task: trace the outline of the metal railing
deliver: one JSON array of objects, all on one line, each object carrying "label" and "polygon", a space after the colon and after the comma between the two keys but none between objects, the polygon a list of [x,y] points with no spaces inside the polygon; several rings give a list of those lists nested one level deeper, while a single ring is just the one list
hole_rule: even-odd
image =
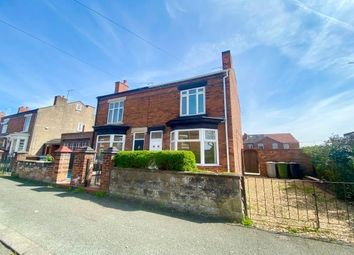
[{"label": "metal railing", "polygon": [[0,161],[0,173],[3,174],[8,174],[12,173],[13,169],[12,166],[12,162],[11,158],[6,158],[8,159],[4,159]]},{"label": "metal railing", "polygon": [[341,226],[353,234],[354,220],[354,210],[353,206],[354,200],[354,182],[334,182],[307,180],[279,179],[244,176],[244,198],[246,206],[245,212],[253,221],[264,221],[269,223],[274,222],[278,224],[286,224],[290,226],[294,226],[311,227],[317,229],[332,229]]}]

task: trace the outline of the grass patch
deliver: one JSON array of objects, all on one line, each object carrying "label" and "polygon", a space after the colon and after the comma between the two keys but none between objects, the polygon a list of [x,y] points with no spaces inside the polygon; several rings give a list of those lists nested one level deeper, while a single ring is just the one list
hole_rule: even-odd
[{"label": "grass patch", "polygon": [[107,196],[107,192],[103,191],[96,191],[95,194],[96,197],[101,198],[106,197]]},{"label": "grass patch", "polygon": [[74,192],[77,193],[84,193],[85,191],[86,190],[82,187],[79,187],[75,189]]},{"label": "grass patch", "polygon": [[250,220],[250,218],[246,216],[246,217],[243,218],[241,224],[244,226],[249,227],[253,227],[254,223],[253,222],[251,218]]}]

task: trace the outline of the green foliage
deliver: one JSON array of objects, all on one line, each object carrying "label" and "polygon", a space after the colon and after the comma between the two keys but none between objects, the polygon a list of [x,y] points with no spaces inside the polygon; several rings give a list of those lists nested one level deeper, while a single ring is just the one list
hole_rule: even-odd
[{"label": "green foliage", "polygon": [[103,191],[96,191],[95,194],[96,197],[102,198],[106,196],[107,196],[107,192]]},{"label": "green foliage", "polygon": [[114,160],[116,166],[124,168],[145,168],[165,170],[182,171],[196,171],[196,164],[195,155],[190,151],[121,151],[115,156]]},{"label": "green foliage", "polygon": [[243,218],[241,224],[247,227],[251,227],[253,226],[253,222],[251,218],[250,220],[250,218],[246,216],[246,217]]},{"label": "green foliage", "polygon": [[53,162],[54,160],[53,156],[49,154],[47,155],[46,156],[46,161]]},{"label": "green foliage", "polygon": [[324,145],[319,145],[308,147],[303,148],[305,154],[309,155],[316,170],[318,177],[325,180],[332,181],[346,181],[350,182],[354,181],[354,147],[353,142],[350,138],[346,138],[337,136],[333,136],[326,141]]},{"label": "green foliage", "polygon": [[77,188],[73,191],[76,193],[84,193],[85,191],[84,187],[81,187],[81,186]]}]

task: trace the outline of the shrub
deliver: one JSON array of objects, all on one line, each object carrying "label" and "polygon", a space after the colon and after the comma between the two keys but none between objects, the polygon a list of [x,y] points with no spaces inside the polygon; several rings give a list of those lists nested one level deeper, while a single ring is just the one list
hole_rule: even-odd
[{"label": "shrub", "polygon": [[250,217],[245,216],[242,220],[241,224],[247,227],[251,227],[253,226],[253,222],[252,219],[248,218]]},{"label": "shrub", "polygon": [[49,154],[47,155],[46,156],[46,161],[53,162],[54,160],[53,156]]},{"label": "shrub", "polygon": [[114,160],[116,166],[124,168],[156,168],[162,170],[185,171],[196,171],[196,164],[195,155],[190,151],[123,151],[116,154]]}]

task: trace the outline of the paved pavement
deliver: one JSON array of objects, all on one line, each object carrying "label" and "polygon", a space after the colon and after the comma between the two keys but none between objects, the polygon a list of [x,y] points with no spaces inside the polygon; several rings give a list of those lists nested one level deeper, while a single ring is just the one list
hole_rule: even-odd
[{"label": "paved pavement", "polygon": [[0,241],[0,255],[9,255],[13,254],[12,251],[11,251],[8,249],[3,245],[2,244]]},{"label": "paved pavement", "polygon": [[198,254],[322,254],[354,254],[354,247],[270,233],[233,224],[213,222],[189,217],[183,217],[179,214],[172,213],[129,202],[107,198],[97,198],[93,195],[69,192],[63,190],[22,181],[0,178],[0,238],[7,240],[15,246],[19,244],[27,244],[21,250],[31,249],[32,254]]}]

